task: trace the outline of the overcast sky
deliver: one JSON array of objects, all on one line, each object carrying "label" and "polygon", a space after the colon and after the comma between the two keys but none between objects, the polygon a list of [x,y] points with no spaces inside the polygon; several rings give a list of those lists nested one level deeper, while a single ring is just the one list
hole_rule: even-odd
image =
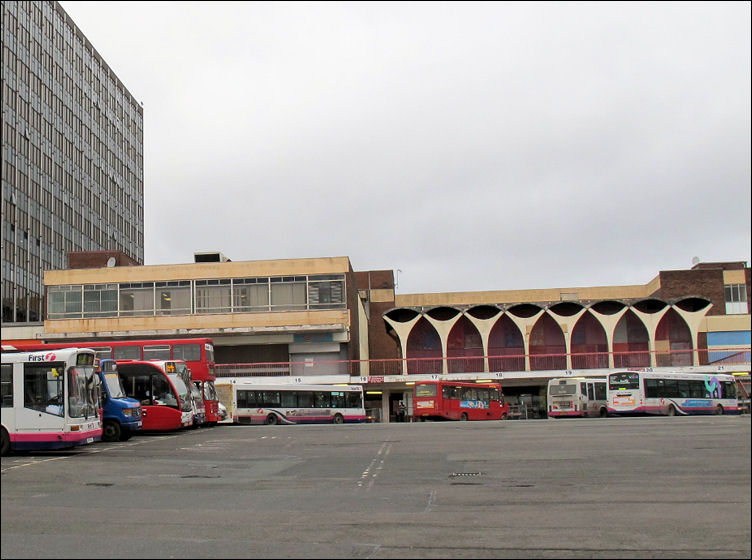
[{"label": "overcast sky", "polygon": [[704,262],[751,260],[750,193],[750,2],[634,3],[456,3],[112,2],[62,1],[62,5],[144,109],[145,264],[192,263],[194,251],[220,250],[232,261],[347,256],[355,270],[399,269],[397,294],[415,293],[646,284],[660,271],[691,268],[693,256]]}]

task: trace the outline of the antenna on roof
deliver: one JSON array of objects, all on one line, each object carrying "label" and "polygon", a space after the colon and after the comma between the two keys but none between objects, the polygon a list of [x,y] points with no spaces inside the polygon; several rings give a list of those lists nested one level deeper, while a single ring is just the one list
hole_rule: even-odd
[{"label": "antenna on roof", "polygon": [[699,257],[695,256],[694,256],[691,261],[691,262],[693,266],[697,265],[700,261]]}]

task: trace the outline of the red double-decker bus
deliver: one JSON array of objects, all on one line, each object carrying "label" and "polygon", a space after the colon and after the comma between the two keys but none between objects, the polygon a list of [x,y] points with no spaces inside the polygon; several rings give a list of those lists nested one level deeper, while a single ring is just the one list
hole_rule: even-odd
[{"label": "red double-decker bus", "polygon": [[499,420],[508,418],[509,406],[505,401],[500,383],[488,383],[445,381],[417,382],[414,387],[413,402],[413,419],[417,421],[434,420]]},{"label": "red double-decker bus", "polygon": [[203,395],[207,424],[214,425],[219,421],[218,399],[215,388],[215,369],[213,340],[209,338],[192,338],[186,339],[109,340],[83,341],[68,341],[57,343],[47,343],[7,342],[22,351],[33,351],[43,349],[54,349],[75,347],[93,349],[99,359],[108,358],[118,360],[183,360],[191,371],[192,379]]}]

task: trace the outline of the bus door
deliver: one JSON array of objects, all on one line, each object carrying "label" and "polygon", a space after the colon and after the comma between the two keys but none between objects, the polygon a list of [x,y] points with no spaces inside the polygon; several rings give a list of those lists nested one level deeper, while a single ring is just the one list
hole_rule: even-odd
[{"label": "bus door", "polygon": [[141,403],[142,415],[142,430],[146,431],[153,430],[159,431],[176,429],[181,427],[181,415],[178,398],[165,373],[153,364],[145,364],[141,363],[129,364],[118,363],[118,370],[126,395],[137,400]]},{"label": "bus door", "polygon": [[65,408],[64,382],[65,362],[43,363],[28,362],[24,364],[23,383],[23,407],[18,410],[17,417],[18,432],[30,434],[35,433],[49,433],[60,429],[64,422]]},{"label": "bus door", "polygon": [[[144,424],[144,429],[157,430],[168,429],[172,429],[176,419],[175,411],[179,409],[179,400],[167,378],[162,372],[152,374],[149,378],[151,385],[150,394],[148,400],[148,404],[144,405],[144,401],[142,399],[142,406],[146,408],[143,414]],[[177,424],[174,428],[181,427]]]}]

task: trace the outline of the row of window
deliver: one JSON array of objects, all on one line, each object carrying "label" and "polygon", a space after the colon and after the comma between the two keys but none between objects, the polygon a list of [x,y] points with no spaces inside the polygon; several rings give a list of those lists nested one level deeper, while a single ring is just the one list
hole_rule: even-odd
[{"label": "row of window", "polygon": [[284,391],[267,391],[237,390],[237,408],[274,407],[301,408],[363,408],[362,393],[350,391],[300,391],[296,390]]},{"label": "row of window", "polygon": [[[497,388],[477,387],[469,387],[445,385],[442,388],[442,398],[456,400],[478,400],[486,402],[504,400]],[[436,397],[438,386],[435,384],[419,384],[415,390],[415,397]]]},{"label": "row of window", "polygon": [[704,381],[700,380],[645,379],[645,394],[646,398],[696,398],[700,399],[721,398],[737,398],[735,383],[727,381],[721,382],[721,392],[719,395],[717,389],[711,393],[707,388]]},{"label": "row of window", "polygon": [[221,313],[262,312],[285,310],[333,309],[346,307],[344,275],[327,275],[323,276],[299,276],[268,278],[253,278],[160,282],[52,286],[48,288],[47,319],[113,317]]},{"label": "row of window", "polygon": [[[198,343],[186,343],[184,344],[166,344],[144,345],[143,348],[139,345],[98,346],[94,345],[90,347],[95,351],[97,357],[101,359],[132,360],[181,360],[185,362],[196,361],[201,361],[201,355],[202,345]],[[213,350],[207,349],[206,362],[214,362]]]}]

